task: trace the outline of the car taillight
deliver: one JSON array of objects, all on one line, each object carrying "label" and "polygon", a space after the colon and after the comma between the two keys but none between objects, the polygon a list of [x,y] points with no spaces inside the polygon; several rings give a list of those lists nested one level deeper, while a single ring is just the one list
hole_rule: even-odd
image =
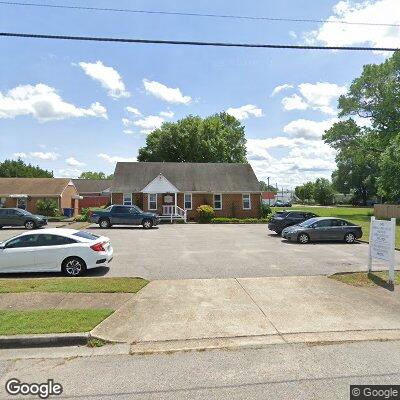
[{"label": "car taillight", "polygon": [[100,242],[102,243],[97,243],[89,247],[93,250],[97,252],[104,251],[106,251],[104,247],[104,245],[107,243],[105,242]]}]

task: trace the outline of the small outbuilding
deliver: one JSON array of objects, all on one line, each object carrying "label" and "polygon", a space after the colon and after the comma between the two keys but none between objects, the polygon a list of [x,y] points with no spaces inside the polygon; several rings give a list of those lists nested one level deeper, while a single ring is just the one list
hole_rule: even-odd
[{"label": "small outbuilding", "polygon": [[61,178],[0,178],[0,207],[15,208],[15,207],[23,209],[33,213],[37,213],[37,203],[39,200],[50,199],[55,200],[61,213],[64,208],[70,208],[74,209],[74,214],[77,214],[79,206],[79,194],[74,184],[71,179]]},{"label": "small outbuilding", "polygon": [[97,207],[105,206],[111,203],[111,191],[112,179],[72,179],[73,182],[78,192],[81,197],[79,204],[79,212],[82,208]]}]

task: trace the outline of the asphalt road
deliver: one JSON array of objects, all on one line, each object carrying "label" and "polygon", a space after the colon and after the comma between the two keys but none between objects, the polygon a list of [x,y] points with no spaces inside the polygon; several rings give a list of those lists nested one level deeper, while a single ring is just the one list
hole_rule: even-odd
[{"label": "asphalt road", "polygon": [[[108,236],[111,240],[114,250],[114,258],[109,270],[98,270],[92,274],[112,276],[138,276],[152,280],[158,279],[221,278],[310,275],[331,274],[337,272],[367,270],[368,245],[363,243],[350,245],[342,243],[317,243],[305,245],[287,242],[267,229],[266,225],[236,225],[166,224],[150,230],[145,230],[140,227],[117,227],[103,230],[94,225],[86,229],[98,234]],[[10,237],[22,231],[13,229],[1,229],[0,234],[0,241]],[[398,252],[396,261],[400,262],[400,256]]]},{"label": "asphalt road", "polygon": [[[117,355],[47,359],[43,358],[0,361],[0,399],[31,399],[26,396],[21,397],[9,396],[5,393],[5,382],[11,378],[19,378],[23,383],[44,382],[51,378],[62,385],[64,390],[63,395],[55,398],[111,400],[152,399],[162,400],[199,399],[215,400],[250,399],[296,399],[300,400],[319,399],[349,399],[350,384],[400,384],[400,341],[392,342],[364,342],[321,345],[288,344],[272,345],[259,349],[250,349],[230,351],[219,350],[144,356]],[[51,353],[51,348],[44,351]]]}]

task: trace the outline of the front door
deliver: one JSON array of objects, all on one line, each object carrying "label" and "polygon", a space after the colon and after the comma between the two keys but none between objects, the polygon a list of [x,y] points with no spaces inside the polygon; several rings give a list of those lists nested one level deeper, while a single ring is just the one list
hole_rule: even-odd
[{"label": "front door", "polygon": [[23,197],[25,198],[18,198],[17,201],[17,208],[19,208],[25,210],[27,209],[27,198]]}]

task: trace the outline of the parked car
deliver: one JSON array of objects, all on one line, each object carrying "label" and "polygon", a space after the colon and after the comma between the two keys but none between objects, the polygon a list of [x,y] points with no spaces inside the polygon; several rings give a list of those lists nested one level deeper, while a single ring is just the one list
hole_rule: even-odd
[{"label": "parked car", "polygon": [[298,241],[300,243],[305,244],[311,241],[343,241],[350,244],[355,242],[358,239],[362,237],[362,228],[352,223],[345,220],[329,217],[315,217],[307,220],[297,225],[285,228],[282,232],[282,237],[288,240]]},{"label": "parked car", "polygon": [[296,225],[302,222],[311,218],[316,217],[316,214],[309,212],[300,211],[294,210],[282,210],[284,211],[279,211],[274,214],[271,219],[268,225],[268,229],[274,231],[280,235],[284,228],[289,226]]},{"label": "parked car", "polygon": [[292,207],[292,204],[288,201],[276,200],[274,204],[271,206],[276,207]]},{"label": "parked car", "polygon": [[89,221],[97,224],[102,228],[109,228],[114,225],[142,225],[146,230],[158,224],[160,220],[158,214],[143,211],[138,207],[134,205],[130,206],[118,205],[113,205],[103,210],[96,210],[91,212],[89,216]]},{"label": "parked car", "polygon": [[55,272],[60,271],[69,276],[78,276],[84,274],[87,269],[98,267],[107,266],[113,257],[113,249],[108,238],[83,231],[79,231],[71,229],[53,228],[26,232],[0,243],[0,273],[39,272]]},{"label": "parked car", "polygon": [[35,229],[47,225],[47,220],[46,216],[36,215],[24,210],[17,208],[0,208],[0,228],[7,226],[23,226],[27,229]]}]

